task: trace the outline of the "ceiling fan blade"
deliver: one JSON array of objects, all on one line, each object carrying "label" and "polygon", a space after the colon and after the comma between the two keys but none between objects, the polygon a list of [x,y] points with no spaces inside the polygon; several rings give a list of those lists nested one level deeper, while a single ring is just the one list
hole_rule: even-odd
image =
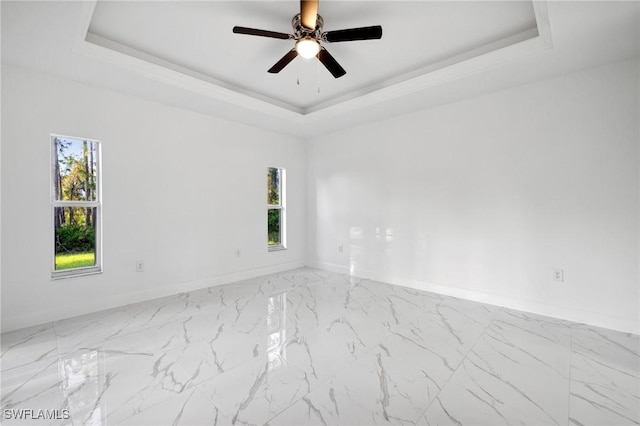
[{"label": "ceiling fan blade", "polygon": [[334,77],[334,78],[338,78],[346,74],[346,71],[342,67],[327,50],[322,46],[321,49],[317,55],[318,59],[327,69]]},{"label": "ceiling fan blade", "polygon": [[323,39],[329,42],[337,42],[350,41],[363,40],[380,39],[382,36],[382,27],[378,24],[377,26],[373,26],[340,30],[330,31],[323,34]]},{"label": "ceiling fan blade", "polygon": [[318,11],[318,6],[319,0],[300,0],[301,22],[303,26],[307,29],[312,31],[315,30]]},{"label": "ceiling fan blade", "polygon": [[286,54],[275,64],[267,71],[270,73],[278,73],[287,65],[294,59],[298,56],[297,52],[295,48],[291,50]]},{"label": "ceiling fan blade", "polygon": [[285,40],[294,38],[293,36],[288,34],[277,32],[265,30],[249,28],[245,27],[235,26],[233,28],[233,33],[251,35],[265,37],[281,39],[285,39]]}]

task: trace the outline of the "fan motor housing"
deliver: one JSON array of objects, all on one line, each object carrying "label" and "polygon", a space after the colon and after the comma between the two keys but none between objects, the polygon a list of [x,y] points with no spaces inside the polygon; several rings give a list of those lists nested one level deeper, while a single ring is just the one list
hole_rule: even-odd
[{"label": "fan motor housing", "polygon": [[317,15],[316,24],[316,28],[311,31],[307,28],[302,25],[301,18],[301,14],[296,14],[292,19],[291,23],[294,31],[294,35],[296,40],[304,38],[308,36],[317,40],[321,40],[322,31],[324,22],[323,18],[319,15]]}]

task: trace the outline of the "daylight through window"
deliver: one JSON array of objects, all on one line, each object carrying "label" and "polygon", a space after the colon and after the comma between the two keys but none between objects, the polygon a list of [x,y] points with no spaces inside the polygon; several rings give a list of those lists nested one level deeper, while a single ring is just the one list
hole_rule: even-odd
[{"label": "daylight through window", "polygon": [[100,191],[100,149],[98,141],[53,135],[52,140],[52,182],[53,244],[53,271],[52,276],[56,278],[97,272],[101,272],[100,233],[101,204]]},{"label": "daylight through window", "polygon": [[277,250],[286,248],[285,229],[285,170],[281,168],[273,168],[269,167],[267,173],[267,222],[268,244],[269,250]]}]

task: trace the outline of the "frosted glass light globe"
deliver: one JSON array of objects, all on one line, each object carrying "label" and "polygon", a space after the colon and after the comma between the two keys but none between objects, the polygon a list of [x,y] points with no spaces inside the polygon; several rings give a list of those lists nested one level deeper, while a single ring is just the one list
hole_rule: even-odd
[{"label": "frosted glass light globe", "polygon": [[317,40],[316,40],[308,36],[301,39],[296,42],[295,48],[298,54],[304,58],[311,58],[317,55],[320,50],[320,45]]}]

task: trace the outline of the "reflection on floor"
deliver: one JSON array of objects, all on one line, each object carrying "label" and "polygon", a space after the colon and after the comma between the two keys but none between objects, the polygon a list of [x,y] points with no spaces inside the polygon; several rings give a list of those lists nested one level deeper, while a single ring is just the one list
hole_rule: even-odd
[{"label": "reflection on floor", "polygon": [[[639,336],[632,335],[307,268],[133,305],[2,334],[2,424],[175,425],[249,424],[291,425],[456,424],[608,425],[640,424]],[[19,416],[42,417],[36,420],[14,420]]]}]

